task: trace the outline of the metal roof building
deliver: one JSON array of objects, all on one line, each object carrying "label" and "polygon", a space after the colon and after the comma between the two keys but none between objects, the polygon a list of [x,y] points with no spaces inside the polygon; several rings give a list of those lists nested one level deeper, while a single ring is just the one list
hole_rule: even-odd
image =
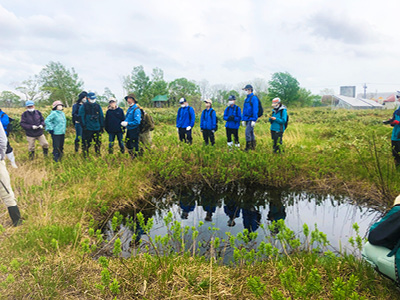
[{"label": "metal roof building", "polygon": [[382,105],[372,100],[366,99],[349,97],[340,95],[333,95],[333,106],[337,108],[354,109],[382,109],[383,107]]}]

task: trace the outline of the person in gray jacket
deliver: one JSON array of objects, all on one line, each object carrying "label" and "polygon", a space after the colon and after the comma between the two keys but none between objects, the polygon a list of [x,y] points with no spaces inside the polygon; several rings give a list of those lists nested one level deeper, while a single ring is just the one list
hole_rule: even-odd
[{"label": "person in gray jacket", "polygon": [[6,168],[6,165],[4,161],[6,153],[7,145],[7,137],[5,133],[4,128],[0,122],[0,197],[3,201],[7,208],[13,224],[14,226],[18,226],[20,223],[20,212],[16,202],[14,193],[11,187],[9,174]]}]

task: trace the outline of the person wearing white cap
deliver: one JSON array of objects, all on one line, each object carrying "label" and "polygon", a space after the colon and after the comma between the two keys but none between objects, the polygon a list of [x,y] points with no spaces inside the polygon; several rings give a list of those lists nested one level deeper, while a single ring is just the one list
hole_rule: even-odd
[{"label": "person wearing white cap", "polygon": [[381,273],[398,282],[400,280],[398,270],[400,270],[400,195],[397,196],[391,209],[382,219],[371,226],[368,237],[368,241],[364,246],[362,252],[362,257]]},{"label": "person wearing white cap", "polygon": [[53,158],[55,162],[60,161],[63,155],[65,135],[66,129],[66,118],[63,109],[64,106],[61,101],[54,101],[52,105],[52,110],[49,116],[45,120],[46,129],[51,135],[53,143]]},{"label": "person wearing white cap", "polygon": [[274,98],[272,101],[272,116],[268,119],[271,124],[270,129],[271,133],[271,137],[273,141],[273,153],[281,152],[282,140],[284,131],[286,130],[288,118],[287,112],[287,108],[282,104],[280,98]]},{"label": "person wearing white cap", "polygon": [[203,138],[205,142],[205,145],[208,145],[210,140],[212,146],[214,146],[215,142],[215,138],[214,134],[217,128],[217,121],[216,112],[212,107],[212,101],[211,99],[208,99],[204,100],[206,107],[203,111],[201,115],[200,125],[201,131],[203,134]]},{"label": "person wearing white cap", "polygon": [[105,129],[109,136],[109,153],[112,154],[113,152],[113,147],[116,136],[117,138],[121,153],[125,153],[125,149],[123,141],[123,132],[121,124],[125,119],[124,111],[118,106],[115,98],[110,96],[109,100],[109,104],[108,109],[106,113],[105,120]]},{"label": "person wearing white cap", "polygon": [[179,137],[180,141],[184,141],[187,143],[192,144],[192,129],[195,123],[195,113],[193,108],[189,106],[187,100],[184,98],[180,98],[179,102],[181,106],[179,109],[177,114],[176,125],[179,135]]},{"label": "person wearing white cap", "polygon": [[240,148],[239,138],[238,131],[240,126],[241,116],[241,111],[240,107],[235,104],[236,97],[234,95],[230,95],[228,99],[228,105],[224,112],[224,119],[226,122],[225,128],[226,126],[227,144],[230,147],[234,146],[233,145],[232,138],[232,134],[234,136],[235,144],[236,147]]}]

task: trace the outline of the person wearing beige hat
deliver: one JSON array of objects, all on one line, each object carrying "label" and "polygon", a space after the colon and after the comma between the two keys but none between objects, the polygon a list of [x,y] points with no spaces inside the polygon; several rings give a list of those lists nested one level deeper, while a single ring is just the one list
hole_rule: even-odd
[{"label": "person wearing beige hat", "polygon": [[123,128],[120,123],[125,120],[125,116],[123,110],[119,107],[118,107],[116,99],[113,97],[109,97],[109,104],[108,109],[106,113],[105,120],[105,129],[109,136],[109,154],[113,153],[113,147],[116,136],[117,138],[121,153],[125,153],[125,149],[123,139]]},{"label": "person wearing beige hat", "polygon": [[203,111],[201,115],[200,126],[204,141],[205,141],[205,145],[208,145],[210,140],[212,147],[215,143],[215,138],[214,134],[217,129],[217,121],[216,112],[212,107],[212,101],[211,99],[207,99],[205,100],[204,100],[206,108]]},{"label": "person wearing beige hat", "polygon": [[45,125],[46,129],[51,135],[53,143],[53,158],[55,162],[60,161],[63,155],[65,135],[66,131],[66,118],[63,109],[64,106],[61,101],[54,101],[52,105],[52,110],[49,116],[45,120]]},{"label": "person wearing beige hat", "polygon": [[400,270],[400,195],[398,195],[394,201],[394,204],[390,211],[379,221],[372,225],[368,237],[368,241],[364,246],[362,252],[362,257],[381,273],[398,282],[399,280],[399,274],[396,269]]}]

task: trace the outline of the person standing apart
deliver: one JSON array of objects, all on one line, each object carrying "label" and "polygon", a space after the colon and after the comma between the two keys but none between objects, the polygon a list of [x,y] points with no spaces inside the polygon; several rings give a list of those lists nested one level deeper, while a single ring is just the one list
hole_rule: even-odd
[{"label": "person standing apart", "polygon": [[100,155],[101,139],[101,134],[104,130],[104,115],[102,110],[100,106],[96,101],[97,97],[96,97],[95,93],[91,92],[88,95],[88,101],[80,106],[78,115],[80,116],[83,131],[82,136],[82,144],[83,154],[85,158],[88,154],[91,143],[94,141],[96,154]]},{"label": "person standing apart", "polygon": [[273,152],[276,153],[278,152],[281,153],[282,140],[284,131],[286,130],[287,120],[288,118],[287,109],[281,102],[280,98],[274,98],[272,101],[273,110],[272,108],[272,116],[268,119],[271,124],[270,129],[271,133],[271,137],[273,141]]},{"label": "person standing apart", "polygon": [[254,150],[256,146],[256,141],[254,132],[254,128],[258,117],[259,100],[257,96],[253,92],[253,87],[248,84],[243,89],[247,94],[247,95],[244,101],[243,113],[242,120],[243,120],[242,125],[246,127],[245,133],[246,139],[246,151],[250,150]]},{"label": "person standing apart", "polygon": [[127,130],[126,135],[126,146],[128,150],[129,155],[133,158],[137,157],[139,150],[139,138],[140,128],[141,116],[141,112],[137,104],[136,96],[132,93],[125,97],[129,107],[126,113],[125,121],[120,122],[121,126],[126,127]]},{"label": "person standing apart", "polygon": [[26,111],[21,115],[21,119],[20,124],[25,131],[27,137],[28,145],[29,157],[32,161],[35,156],[35,142],[37,139],[42,148],[44,156],[47,157],[48,155],[48,151],[49,145],[43,133],[44,123],[44,119],[40,111],[35,110],[34,103],[33,101],[26,101]]},{"label": "person standing apart", "polygon": [[79,144],[82,139],[82,133],[83,131],[81,121],[79,115],[79,110],[83,103],[87,102],[87,94],[89,94],[85,91],[83,91],[79,94],[77,102],[72,106],[72,119],[75,129],[76,133],[75,142],[75,152],[79,152]]},{"label": "person standing apart", "polygon": [[66,118],[63,109],[64,106],[61,101],[54,101],[52,105],[52,110],[49,116],[45,120],[46,129],[51,135],[53,143],[53,158],[55,162],[61,161],[63,155],[65,135],[66,129]]},{"label": "person standing apart", "polygon": [[193,108],[189,106],[187,100],[184,98],[180,98],[179,102],[181,106],[179,109],[177,114],[176,125],[179,135],[179,137],[180,141],[184,141],[187,143],[192,144],[192,129],[194,125],[195,121],[195,113]]},{"label": "person standing apart", "polygon": [[233,145],[232,138],[232,134],[234,136],[235,146],[239,148],[240,148],[240,146],[238,132],[240,126],[241,116],[241,111],[240,107],[235,104],[236,97],[234,95],[230,95],[228,99],[228,107],[225,109],[224,114],[224,120],[226,121],[225,128],[226,126],[227,144],[230,147],[234,146]]},{"label": "person standing apart", "polygon": [[14,154],[13,149],[10,145],[8,137],[9,137],[9,130],[10,119],[7,114],[0,109],[0,119],[4,129],[5,133],[7,137],[7,146],[6,155],[9,160],[10,160],[12,168],[18,168],[17,164],[16,166],[15,158]]},{"label": "person standing apart", "polygon": [[16,202],[14,193],[11,187],[10,178],[9,174],[7,170],[6,165],[4,161],[7,147],[7,136],[1,123],[0,125],[0,197],[3,201],[8,210],[11,219],[14,227],[20,225],[21,219],[20,212]]},{"label": "person standing apart", "polygon": [[214,134],[216,130],[217,123],[216,112],[212,107],[212,101],[211,99],[208,99],[204,100],[206,107],[203,111],[201,115],[200,123],[200,127],[203,134],[203,138],[205,142],[205,145],[208,145],[210,140],[212,146],[214,146],[215,142],[215,136]]},{"label": "person standing apart", "polygon": [[123,110],[118,106],[115,98],[110,96],[109,100],[109,104],[105,119],[105,129],[109,136],[109,153],[112,154],[113,152],[113,147],[116,136],[117,138],[121,153],[124,153],[125,151],[123,140],[123,133],[122,129],[121,122],[125,120],[125,116]]},{"label": "person standing apart", "polygon": [[[400,108],[398,108],[393,114],[392,118],[388,120],[383,122],[385,124],[390,124],[393,128],[391,138],[392,152],[393,158],[394,156],[395,164],[396,168],[400,169]],[[399,98],[399,94],[395,97]]]}]

